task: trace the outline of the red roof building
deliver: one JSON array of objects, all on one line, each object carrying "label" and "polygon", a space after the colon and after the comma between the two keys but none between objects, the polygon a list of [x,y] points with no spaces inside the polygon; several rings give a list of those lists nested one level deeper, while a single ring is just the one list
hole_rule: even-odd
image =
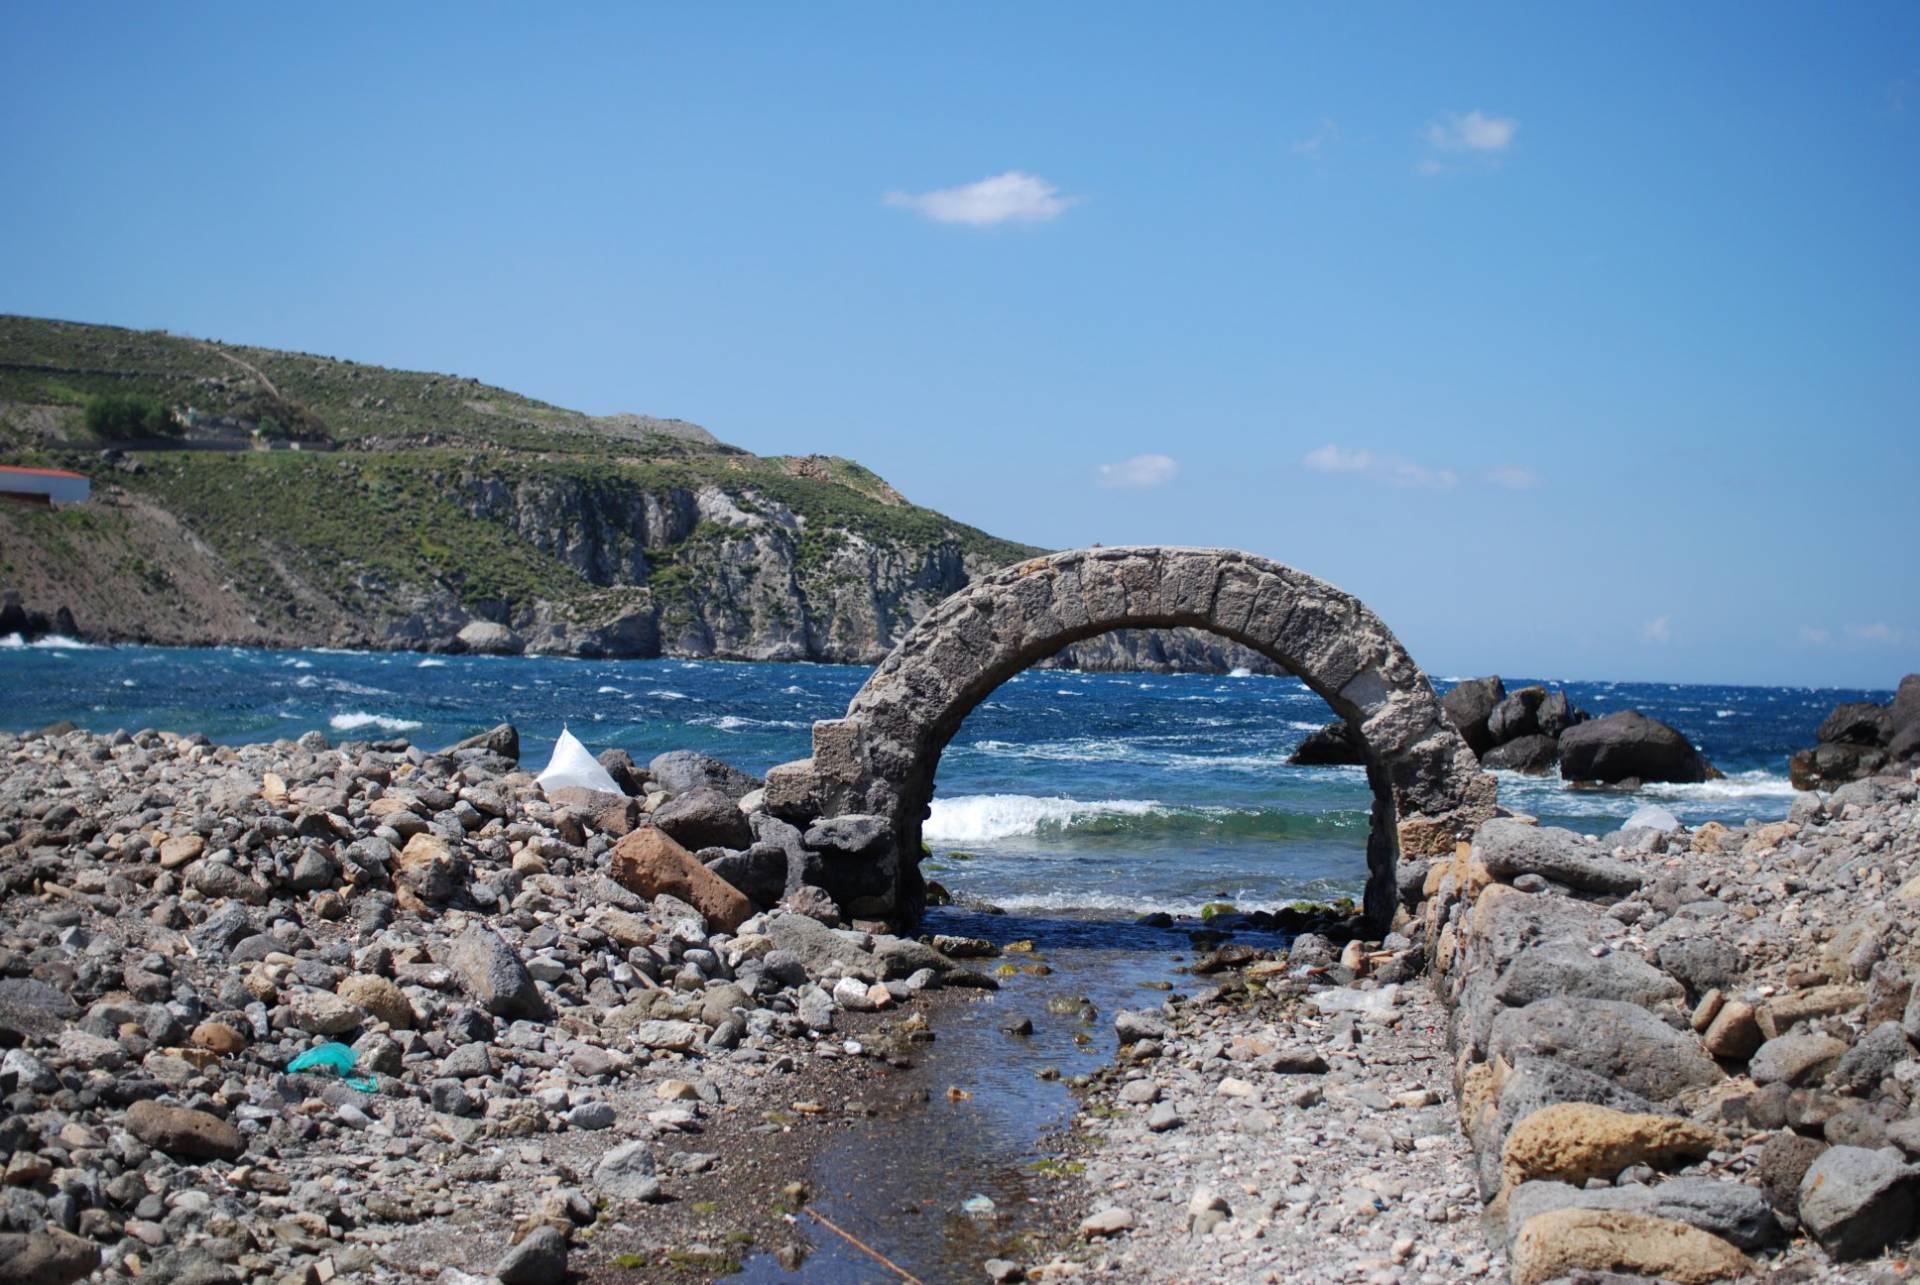
[{"label": "red roof building", "polygon": [[90,497],[90,481],[85,475],[62,470],[0,465],[0,500],[50,506],[85,502]]}]

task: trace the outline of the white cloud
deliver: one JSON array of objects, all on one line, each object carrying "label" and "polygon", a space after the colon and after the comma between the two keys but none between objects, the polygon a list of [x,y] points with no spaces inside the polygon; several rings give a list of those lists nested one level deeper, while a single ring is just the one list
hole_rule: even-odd
[{"label": "white cloud", "polygon": [[1671,641],[1672,631],[1670,616],[1662,615],[1646,622],[1640,630],[1643,641],[1654,644],[1663,645]]},{"label": "white cloud", "polygon": [[1490,116],[1477,109],[1466,113],[1452,113],[1445,121],[1430,124],[1425,133],[1430,145],[1443,152],[1503,153],[1512,145],[1519,123],[1512,117]]},{"label": "white cloud", "polygon": [[889,191],[884,198],[886,205],[912,210],[936,222],[985,227],[1008,222],[1046,222],[1058,217],[1080,198],[1063,196],[1055,185],[1037,176],[1018,171],[1009,171],[965,185],[917,194]]},{"label": "white cloud", "polygon": [[1540,479],[1532,470],[1517,466],[1506,466],[1491,470],[1486,474],[1484,479],[1488,484],[1505,489],[1517,491],[1533,489],[1539,485]]},{"label": "white cloud", "polygon": [[1333,443],[1307,453],[1302,460],[1302,466],[1310,471],[1331,474],[1356,474],[1399,487],[1433,489],[1450,489],[1459,484],[1459,475],[1451,469],[1427,467],[1399,455],[1343,448]]},{"label": "white cloud", "polygon": [[1903,632],[1883,622],[1850,625],[1847,630],[1848,636],[1859,642],[1873,644],[1892,644],[1901,641]]},{"label": "white cloud", "polygon": [[1313,157],[1318,156],[1323,150],[1340,141],[1342,134],[1336,122],[1329,118],[1323,119],[1311,135],[1294,143],[1292,149],[1297,154]]},{"label": "white cloud", "polygon": [[1803,645],[1814,646],[1823,646],[1831,642],[1831,633],[1828,629],[1809,626],[1802,626],[1799,631],[1799,640]]},{"label": "white cloud", "polygon": [[1451,168],[1445,157],[1456,157],[1477,160],[1484,164],[1497,164],[1499,159],[1512,146],[1519,125],[1515,118],[1490,115],[1477,109],[1464,113],[1452,113],[1443,121],[1430,123],[1422,133],[1430,152],[1415,165],[1416,172],[1425,175],[1439,175]]},{"label": "white cloud", "polygon": [[1179,466],[1176,460],[1164,454],[1150,453],[1135,456],[1118,462],[1101,464],[1096,470],[1096,480],[1100,486],[1109,488],[1146,489],[1157,487],[1170,482],[1177,475]]}]

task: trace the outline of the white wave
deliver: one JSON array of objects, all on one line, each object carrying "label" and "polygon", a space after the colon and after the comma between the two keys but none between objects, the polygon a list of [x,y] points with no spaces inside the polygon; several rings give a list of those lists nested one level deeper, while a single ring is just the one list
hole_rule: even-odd
[{"label": "white wave", "polygon": [[121,685],[126,688],[133,688],[137,686],[137,683],[131,678],[121,679]]},{"label": "white wave", "polygon": [[1320,730],[1327,724],[1323,722],[1316,722],[1293,720],[1288,720],[1285,725],[1291,729],[1311,732]]},{"label": "white wave", "polygon": [[29,642],[19,633],[11,633],[0,639],[0,648],[12,650],[25,648],[45,650],[104,650],[104,645],[88,643],[59,634],[45,634]]},{"label": "white wave", "polygon": [[361,711],[335,714],[329,721],[331,727],[338,731],[350,731],[368,727],[377,727],[384,731],[393,732],[419,729],[422,725],[419,721]]},{"label": "white wave", "polygon": [[1085,695],[1086,693],[1063,688],[1056,691],[1055,695],[1073,697],[1080,697]]},{"label": "white wave", "polygon": [[1723,719],[1735,716],[1738,711],[1731,709],[1718,709],[1715,713],[1717,718]]},{"label": "white wave", "polygon": [[650,697],[665,700],[681,700],[688,699],[686,694],[669,689],[656,689],[645,693]]},{"label": "white wave", "polygon": [[312,675],[303,675],[295,681],[294,686],[301,689],[313,689],[320,686],[320,679]]},{"label": "white wave", "polygon": [[713,727],[719,730],[731,732],[754,728],[762,728],[788,730],[802,730],[811,728],[811,723],[795,720],[776,720],[758,719],[728,714],[719,716],[701,716],[688,720],[693,724]]},{"label": "white wave", "polygon": [[433,658],[428,658],[418,661],[417,668],[427,668],[444,667],[446,663],[444,660]]},{"label": "white wave", "polygon": [[601,685],[596,690],[596,694],[614,694],[623,696],[627,694],[622,690],[610,685]]},{"label": "white wave", "polygon": [[1798,793],[1788,778],[1759,769],[1733,774],[1719,780],[1696,783],[1652,783],[1643,787],[1641,793],[1663,798],[1703,800],[1716,800],[1750,798],[1792,798]]},{"label": "white wave", "polygon": [[1253,677],[1252,671],[1249,667],[1241,666],[1230,670],[1228,677],[1236,679],[1241,679]]},{"label": "white wave", "polygon": [[287,658],[281,662],[283,667],[287,667],[304,670],[312,669],[313,665],[311,661],[299,658]]},{"label": "white wave", "polygon": [[1043,825],[1060,825],[1074,818],[1104,815],[1146,816],[1167,810],[1156,800],[1117,800],[1081,801],[1058,797],[1039,797],[1015,794],[962,795],[933,801],[929,818],[923,823],[922,834],[928,841],[952,844],[981,843],[1038,832]]}]

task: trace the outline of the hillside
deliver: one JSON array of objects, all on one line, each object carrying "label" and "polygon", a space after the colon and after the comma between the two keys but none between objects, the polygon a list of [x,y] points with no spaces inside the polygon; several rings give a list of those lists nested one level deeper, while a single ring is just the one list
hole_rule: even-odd
[{"label": "hillside", "polygon": [[[592,417],[466,378],[94,325],[0,316],[0,462],[70,468],[94,478],[92,502],[57,512],[0,504],[0,587],[44,617],[66,607],[83,633],[102,640],[195,644],[514,650],[593,656],[675,655],[873,663],[934,604],[981,573],[1039,552],[909,503],[877,475],[851,461],[819,456],[756,457],[692,424],[638,415]],[[1101,668],[1245,662],[1216,648],[1145,637],[1096,640],[1085,660]],[[88,405],[108,397],[162,404],[176,423],[160,436],[115,440],[88,428]]]}]

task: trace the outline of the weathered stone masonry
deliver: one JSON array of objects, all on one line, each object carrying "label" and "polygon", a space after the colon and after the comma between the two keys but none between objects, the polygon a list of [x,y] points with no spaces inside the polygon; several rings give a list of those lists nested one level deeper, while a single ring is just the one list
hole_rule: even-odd
[{"label": "weathered stone masonry", "polygon": [[1395,873],[1401,852],[1446,852],[1494,809],[1495,786],[1445,719],[1432,685],[1384,624],[1359,599],[1298,570],[1241,551],[1123,546],[1073,551],[1027,561],[980,580],[938,607],[898,645],[851,702],[846,717],[814,724],[812,757],[776,768],[767,776],[767,807],[788,819],[822,822],[821,837],[843,839],[831,883],[847,909],[857,915],[913,919],[922,908],[921,839],[941,752],[972,709],[1005,680],[1073,642],[1117,629],[1195,627],[1244,644],[1295,673],[1349,723],[1364,747],[1374,796],[1366,911],[1384,929],[1396,906]]}]

